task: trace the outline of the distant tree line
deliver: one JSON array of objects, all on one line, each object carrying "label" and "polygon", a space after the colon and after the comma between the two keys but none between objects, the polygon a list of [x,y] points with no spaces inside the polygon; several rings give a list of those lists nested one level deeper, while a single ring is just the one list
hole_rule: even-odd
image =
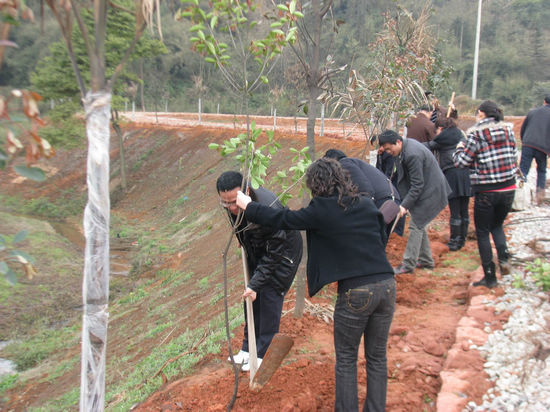
[{"label": "distant tree line", "polygon": [[[550,44],[547,40],[550,34],[550,0],[487,0],[483,2],[477,99],[492,99],[504,106],[506,115],[523,115],[529,108],[540,104],[543,94],[550,92]],[[177,21],[172,17],[180,3],[163,2],[163,45],[152,43],[135,56],[115,89],[115,105],[119,108],[153,111],[197,111],[198,99],[201,98],[203,112],[242,113],[241,101],[229,92],[214,67],[191,50],[190,22],[185,20]],[[20,50],[6,50],[5,66],[0,75],[0,86],[29,87],[44,95],[43,111],[52,108],[50,101],[60,102],[63,94],[69,99],[78,98],[77,87],[68,87],[67,82],[75,80],[59,71],[57,77],[44,68],[53,60],[67,63],[58,57],[64,50],[54,43],[61,40],[56,24],[46,18],[40,30],[29,24],[22,24],[10,33]],[[449,78],[433,91],[443,102],[447,101],[453,90],[458,95],[470,96],[472,87],[473,60],[478,0],[433,0],[430,32],[438,40],[436,48],[440,59],[452,68]],[[332,4],[330,24],[326,24],[321,41],[336,66],[347,64],[348,70],[366,65],[372,58],[368,45],[374,41],[377,33],[383,28],[385,11],[395,12],[398,3],[381,0],[334,0]],[[270,82],[251,97],[248,104],[251,114],[271,114],[274,107],[279,115],[304,115],[302,102],[307,98],[307,88],[295,54],[286,49],[270,74]],[[413,12],[422,10],[426,3],[404,0],[399,3]],[[331,80],[335,87],[345,87],[348,71]],[[113,34],[109,36],[113,47],[117,47],[119,29],[115,28]]]}]

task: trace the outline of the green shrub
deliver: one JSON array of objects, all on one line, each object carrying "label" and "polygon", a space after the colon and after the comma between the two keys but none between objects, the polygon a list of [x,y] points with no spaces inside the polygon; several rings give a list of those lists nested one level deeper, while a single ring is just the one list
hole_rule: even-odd
[{"label": "green shrub", "polygon": [[550,263],[546,262],[539,258],[537,258],[533,263],[529,263],[526,267],[527,271],[531,272],[537,286],[539,286],[544,291],[550,291]]}]

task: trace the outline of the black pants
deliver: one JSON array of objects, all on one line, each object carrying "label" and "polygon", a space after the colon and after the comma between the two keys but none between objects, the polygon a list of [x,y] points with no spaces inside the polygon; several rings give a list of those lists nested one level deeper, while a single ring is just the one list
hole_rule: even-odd
[{"label": "black pants", "polygon": [[457,197],[450,199],[449,198],[450,219],[469,219],[468,212],[469,197],[464,196],[462,197]]},{"label": "black pants", "polygon": [[503,223],[511,208],[515,192],[513,191],[493,192],[480,192],[475,195],[474,208],[474,220],[479,252],[482,265],[485,266],[489,265],[493,258],[489,235],[491,235],[500,261],[507,255],[507,250],[506,239],[503,228]]},{"label": "black pants", "polygon": [[[281,315],[284,299],[284,294],[275,290],[272,286],[266,284],[257,294],[257,296],[253,303],[253,312],[257,351],[258,358],[263,358],[274,336],[279,330]],[[244,338],[242,348],[243,351],[249,352],[248,333],[246,310],[246,302],[244,305],[245,321]]]}]

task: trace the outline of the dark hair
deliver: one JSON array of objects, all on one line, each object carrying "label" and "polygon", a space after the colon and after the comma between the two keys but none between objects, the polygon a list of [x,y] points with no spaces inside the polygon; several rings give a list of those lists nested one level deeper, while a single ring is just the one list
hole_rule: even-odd
[{"label": "dark hair", "polygon": [[218,193],[223,192],[230,191],[238,187],[240,188],[242,184],[243,177],[241,173],[234,171],[226,171],[219,176],[216,183],[216,186]]},{"label": "dark hair", "polygon": [[436,128],[441,127],[444,129],[450,128],[452,127],[456,127],[456,120],[451,117],[446,117],[445,115],[439,114],[436,119],[435,122],[435,126]]},{"label": "dark hair", "polygon": [[383,131],[378,137],[379,145],[382,145],[386,143],[392,144],[396,144],[397,141],[400,140],[402,141],[403,139],[398,133],[392,130],[386,129],[388,130]]},{"label": "dark hair", "polygon": [[310,165],[306,172],[306,185],[311,191],[313,197],[319,196],[326,197],[337,196],[339,205],[346,209],[346,205],[343,201],[344,196],[350,197],[354,199],[359,197],[356,186],[353,185],[348,172],[343,169],[338,161],[330,158],[320,158]]},{"label": "dark hair", "polygon": [[347,157],[345,153],[343,151],[336,149],[330,148],[332,149],[327,150],[324,156],[326,158],[331,158],[337,160]]},{"label": "dark hair", "polygon": [[477,110],[483,112],[487,117],[492,118],[497,121],[501,121],[505,118],[504,117],[502,109],[499,108],[495,102],[488,100],[487,100],[480,104],[480,105]]},{"label": "dark hair", "polygon": [[548,104],[550,104],[550,94],[547,94],[544,98],[544,102]]}]

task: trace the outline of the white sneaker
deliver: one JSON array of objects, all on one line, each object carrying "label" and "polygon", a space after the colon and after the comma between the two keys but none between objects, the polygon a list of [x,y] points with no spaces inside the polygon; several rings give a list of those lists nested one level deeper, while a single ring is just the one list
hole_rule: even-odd
[{"label": "white sneaker", "polygon": [[[233,356],[234,362],[240,364],[247,363],[249,359],[249,353],[242,350],[240,350],[237,354]],[[226,359],[230,362],[231,362],[231,358],[230,356]]]},{"label": "white sneaker", "polygon": [[[246,372],[249,371],[250,371],[250,365],[249,360],[246,364],[245,362],[241,368],[241,370]],[[257,358],[257,364],[258,370],[262,362],[262,358]]]}]

